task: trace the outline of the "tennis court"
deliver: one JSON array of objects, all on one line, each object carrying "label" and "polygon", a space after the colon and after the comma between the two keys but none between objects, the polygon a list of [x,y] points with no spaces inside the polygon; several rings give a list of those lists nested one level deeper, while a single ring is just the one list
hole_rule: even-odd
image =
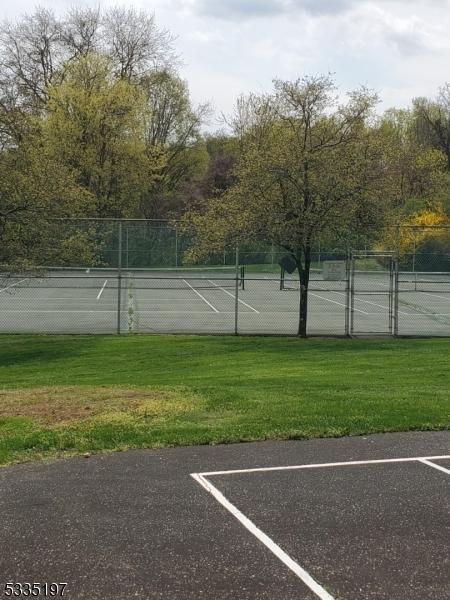
[{"label": "tennis court", "polygon": [[[273,272],[260,273],[240,268],[237,276],[234,268],[209,268],[123,271],[119,276],[115,269],[58,269],[39,274],[2,278],[0,288],[0,332],[11,333],[127,333],[260,334],[295,335],[298,327],[298,282],[293,278],[280,282],[280,273],[275,266]],[[392,333],[395,312],[399,335],[450,335],[450,273],[399,273],[398,306],[393,305],[389,272],[356,271],[351,294],[346,280],[325,281],[320,270],[313,272],[309,290],[308,331],[310,335],[344,335],[350,330],[355,335]]]}]

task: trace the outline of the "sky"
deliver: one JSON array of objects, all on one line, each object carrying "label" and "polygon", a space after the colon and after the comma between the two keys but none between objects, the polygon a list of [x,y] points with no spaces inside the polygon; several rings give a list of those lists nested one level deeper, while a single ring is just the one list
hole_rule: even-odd
[{"label": "sky", "polygon": [[[210,101],[214,108],[208,127],[215,129],[221,126],[220,114],[231,115],[237,97],[241,94],[270,91],[273,78],[294,80],[305,75],[333,73],[342,94],[363,84],[380,93],[380,111],[392,107],[407,107],[416,96],[436,97],[439,86],[450,80],[450,0],[152,0],[133,0],[134,7],[154,13],[158,25],[169,30],[176,36],[175,47],[182,60],[181,74],[189,83],[192,98],[195,103]],[[16,0],[0,9],[0,16],[12,19],[32,10],[37,3],[33,0]],[[39,4],[61,14],[75,2],[67,0],[40,0]],[[82,4],[105,7],[122,2],[88,0]]]}]

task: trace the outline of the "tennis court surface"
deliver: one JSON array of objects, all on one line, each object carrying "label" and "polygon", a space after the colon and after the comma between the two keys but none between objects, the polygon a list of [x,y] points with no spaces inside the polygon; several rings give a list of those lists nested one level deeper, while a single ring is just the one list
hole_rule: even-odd
[{"label": "tennis court surface", "polygon": [[449,432],[413,432],[362,437],[139,451],[14,466],[0,470],[0,498],[2,550],[0,557],[0,581],[67,582],[66,598],[119,599],[126,598],[215,599],[246,598],[280,599],[445,599],[450,597],[450,537],[449,533],[450,443]]},{"label": "tennis court surface", "polygon": [[[295,335],[298,328],[299,283],[288,279],[280,283],[280,272],[257,273],[241,269],[236,276],[234,268],[145,270],[125,271],[120,275],[113,269],[60,269],[40,275],[20,275],[10,278],[3,278],[0,287],[0,331],[10,333],[137,333],[268,334]],[[309,288],[308,334],[313,335],[340,335],[391,334],[395,331],[400,335],[450,335],[450,273],[399,273],[398,304],[394,305],[389,272],[356,271],[351,295],[346,280],[324,281],[321,272],[314,273]]]}]

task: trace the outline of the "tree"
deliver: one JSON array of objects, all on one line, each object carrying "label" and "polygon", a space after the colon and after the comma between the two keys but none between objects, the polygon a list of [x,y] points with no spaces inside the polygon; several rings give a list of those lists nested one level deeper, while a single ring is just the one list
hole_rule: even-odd
[{"label": "tree", "polygon": [[433,209],[423,208],[416,211],[407,216],[396,226],[389,226],[384,229],[379,243],[377,247],[381,250],[386,248],[390,249],[394,248],[399,252],[400,267],[417,271],[449,271],[450,257],[448,252],[450,237],[450,220],[445,214],[442,206],[437,205]]},{"label": "tree", "polygon": [[43,264],[46,252],[54,246],[50,237],[51,226],[50,222],[52,218],[64,217],[85,214],[92,200],[89,193],[78,185],[71,169],[57,161],[46,145],[42,143],[42,138],[36,126],[36,130],[30,130],[20,147],[7,149],[0,153],[0,264],[14,267],[39,265]]},{"label": "tree", "polygon": [[68,60],[81,57],[100,50],[101,22],[101,14],[99,8],[81,7],[72,7],[60,24],[60,36],[62,45],[67,49],[68,55]]},{"label": "tree", "polygon": [[165,162],[164,150],[155,146],[149,153],[145,140],[145,127],[149,117],[144,95],[139,87],[121,79],[114,78],[110,59],[97,54],[88,54],[70,62],[66,68],[63,82],[49,88],[48,115],[43,125],[45,141],[56,159],[73,170],[76,175],[78,184],[90,192],[96,203],[91,208],[91,214],[100,217],[114,217],[133,216],[142,196],[151,185],[154,178]]},{"label": "tree", "polygon": [[385,172],[384,183],[391,197],[391,204],[393,209],[397,214],[396,222],[410,212],[409,207],[413,205],[413,209],[418,208],[414,204],[419,202],[423,208],[428,203],[432,203],[435,195],[440,194],[445,177],[446,165],[446,156],[442,150],[426,144],[416,137],[416,117],[413,111],[390,109],[380,119],[378,131],[384,151],[385,158],[390,168]]},{"label": "tree", "polygon": [[200,129],[209,111],[207,103],[193,108],[189,95],[187,83],[170,71],[158,71],[140,78],[140,86],[144,91],[149,113],[148,125],[145,133],[147,147],[151,153],[156,149],[164,148],[166,160],[152,186],[141,202],[140,214],[147,218],[166,218],[170,212],[177,210],[180,199],[186,192],[186,186],[200,179],[206,171],[208,159],[206,147],[200,133]]},{"label": "tree", "polygon": [[240,139],[240,158],[236,167],[237,184],[217,200],[211,202],[206,212],[191,214],[187,217],[197,233],[197,245],[193,254],[197,256],[223,246],[225,239],[244,240],[251,235],[284,248],[295,261],[300,281],[298,334],[305,337],[307,333],[308,292],[313,245],[324,233],[345,236],[352,227],[372,228],[380,225],[386,212],[379,184],[385,169],[380,141],[367,125],[377,98],[365,89],[352,92],[346,104],[337,105],[335,85],[329,76],[303,78],[294,82],[275,80],[275,92],[267,96],[253,96],[240,100],[235,121],[235,130]]},{"label": "tree", "polygon": [[21,104],[33,113],[45,110],[48,99],[48,87],[62,81],[65,71],[64,67],[68,62],[93,52],[110,58],[117,77],[129,81],[163,67],[169,69],[176,66],[177,58],[173,50],[173,37],[165,30],[158,28],[153,15],[142,11],[138,12],[133,8],[112,8],[103,13],[96,9],[76,7],[71,9],[65,17],[58,19],[51,10],[39,7],[15,22],[4,20],[0,25],[0,90],[13,89]]},{"label": "tree", "polygon": [[120,78],[130,80],[138,76],[144,75],[154,71],[171,68],[177,60],[172,48],[173,36],[166,30],[159,29],[156,24],[154,16],[143,11],[137,12],[134,8],[114,7],[105,13],[103,20],[102,37],[106,53],[112,58],[116,73]]},{"label": "tree", "polygon": [[22,103],[33,112],[41,108],[47,100],[47,94],[46,89],[53,81],[63,58],[60,26],[52,11],[42,8],[37,8],[33,14],[24,16],[20,22],[14,23],[4,21],[0,29],[0,86],[3,90],[7,88],[14,88]]},{"label": "tree", "polygon": [[440,150],[444,153],[447,159],[447,168],[450,172],[450,84],[446,83],[439,91],[437,99],[433,101],[425,98],[416,98],[413,102],[414,114],[416,121],[416,132],[418,141]]}]

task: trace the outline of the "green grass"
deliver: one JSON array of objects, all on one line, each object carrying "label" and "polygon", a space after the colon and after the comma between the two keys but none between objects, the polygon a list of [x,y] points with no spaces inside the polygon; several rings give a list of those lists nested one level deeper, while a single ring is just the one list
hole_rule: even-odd
[{"label": "green grass", "polygon": [[281,338],[154,336],[108,337],[96,336],[0,336],[0,464],[48,456],[129,448],[228,442],[274,438],[298,438],[392,431],[443,429],[450,426],[449,375],[450,339],[412,340],[394,339],[338,340]]}]

